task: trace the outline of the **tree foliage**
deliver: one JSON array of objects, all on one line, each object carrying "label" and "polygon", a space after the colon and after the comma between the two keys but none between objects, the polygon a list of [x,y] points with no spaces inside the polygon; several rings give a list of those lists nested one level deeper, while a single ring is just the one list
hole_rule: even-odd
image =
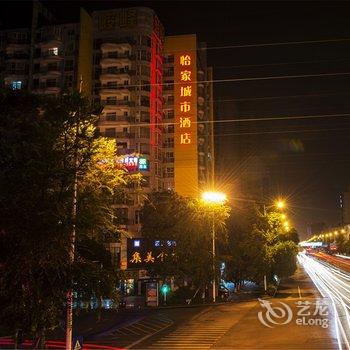
[{"label": "tree foliage", "polygon": [[142,234],[144,238],[163,240],[176,240],[176,246],[173,257],[162,264],[156,265],[152,272],[163,277],[170,276],[177,276],[178,282],[185,281],[194,287],[198,287],[205,284],[212,279],[212,269],[207,266],[211,266],[212,256],[212,224],[214,219],[214,222],[218,239],[225,239],[224,231],[225,221],[228,216],[228,208],[224,206],[219,207],[215,206],[209,207],[198,200],[181,197],[176,193],[169,191],[157,192],[150,194],[145,202],[141,212],[142,222]]},{"label": "tree foliage", "polygon": [[277,212],[267,212],[264,216],[255,206],[246,206],[238,212],[233,212],[228,223],[229,246],[227,248],[228,274],[238,287],[245,280],[261,283],[265,274],[270,282],[274,281],[274,276],[281,278],[289,276],[294,273],[296,266],[296,259],[297,247],[296,245],[299,241],[297,232],[294,228],[286,231],[284,227],[281,213]]},{"label": "tree foliage", "polygon": [[[117,276],[103,243],[107,232],[110,239],[117,241],[119,236],[113,204],[124,196],[123,189],[132,180],[115,159],[115,144],[105,138],[97,138],[95,127],[99,112],[94,110],[88,100],[75,93],[54,98],[34,96],[28,93],[3,91],[0,95],[0,206],[1,218],[0,231],[1,261],[0,270],[0,321],[10,332],[20,328],[27,334],[35,337],[43,335],[46,330],[57,326],[63,314],[65,298],[73,274],[76,289],[87,299],[93,295],[100,297],[113,294]],[[77,248],[75,264],[72,271],[69,261],[69,246],[72,223],[72,205],[73,185],[76,169],[78,176]]]}]

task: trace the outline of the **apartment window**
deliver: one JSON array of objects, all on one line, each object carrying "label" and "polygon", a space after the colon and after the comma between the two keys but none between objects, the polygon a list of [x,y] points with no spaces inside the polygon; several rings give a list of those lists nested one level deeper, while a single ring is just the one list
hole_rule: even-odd
[{"label": "apartment window", "polygon": [[47,79],[46,82],[46,86],[49,87],[55,87],[57,86],[57,82],[56,79]]},{"label": "apartment window", "polygon": [[109,88],[113,88],[117,87],[117,82],[115,81],[109,81],[111,82],[107,82],[107,87]]},{"label": "apartment window", "polygon": [[141,75],[149,76],[150,74],[150,68],[147,66],[143,65],[141,66],[140,67]]},{"label": "apartment window", "polygon": [[114,137],[116,136],[116,132],[115,128],[106,128],[105,131],[105,136],[108,137]]},{"label": "apartment window", "polygon": [[48,54],[52,56],[57,56],[58,54],[58,48],[56,47],[52,48],[51,47],[48,51]]},{"label": "apartment window", "polygon": [[168,125],[167,128],[167,133],[174,133],[174,125]]},{"label": "apartment window", "polygon": [[123,115],[126,117],[128,116],[128,111],[124,111]]},{"label": "apartment window", "polygon": [[150,154],[150,145],[147,143],[141,143],[140,146],[140,153],[143,154]]},{"label": "apartment window", "polygon": [[150,100],[148,96],[141,96],[141,106],[149,107],[150,105]]},{"label": "apartment window", "polygon": [[106,114],[106,120],[109,121],[116,121],[116,112],[110,112]]},{"label": "apartment window", "polygon": [[174,177],[174,168],[172,167],[166,167],[166,170],[164,175],[166,176],[164,177],[170,178]]},{"label": "apartment window", "polygon": [[173,119],[174,117],[174,110],[168,110],[166,116],[168,119]]},{"label": "apartment window", "polygon": [[164,75],[165,77],[169,77],[174,76],[174,67],[169,67],[164,73]]},{"label": "apartment window", "polygon": [[74,29],[72,29],[68,30],[68,34],[67,32],[69,38],[71,39],[74,38],[74,33],[75,35]]},{"label": "apartment window", "polygon": [[59,68],[57,64],[55,63],[49,63],[47,66],[47,70],[50,71],[55,71],[59,70]]},{"label": "apartment window", "polygon": [[147,127],[141,127],[140,130],[140,137],[143,138],[149,138],[150,136],[150,129]]},{"label": "apartment window", "polygon": [[174,153],[172,152],[165,152],[165,162],[174,162]]},{"label": "apartment window", "polygon": [[40,63],[35,63],[34,66],[34,73],[38,73],[40,70]]},{"label": "apartment window", "polygon": [[107,96],[106,103],[110,105],[115,105],[117,100],[115,96],[109,96],[108,98]]},{"label": "apartment window", "polygon": [[68,60],[66,61],[65,62],[65,71],[73,71],[73,60]]},{"label": "apartment window", "polygon": [[141,122],[149,122],[150,120],[150,114],[149,112],[141,111]]},{"label": "apartment window", "polygon": [[128,95],[124,95],[123,100],[125,101],[129,101],[129,96]]},{"label": "apartment window", "polygon": [[71,75],[67,75],[64,77],[65,81],[64,82],[66,87],[72,87],[73,83],[73,76]]},{"label": "apartment window", "polygon": [[124,85],[129,85],[129,81],[128,80],[124,80]]},{"label": "apartment window", "polygon": [[14,90],[20,90],[22,87],[22,81],[12,81],[11,85],[11,89]]},{"label": "apartment window", "polygon": [[135,213],[135,224],[140,224],[140,210],[136,210]]},{"label": "apartment window", "polygon": [[174,139],[172,138],[166,138],[164,142],[164,147],[169,148],[175,147],[174,146]]}]

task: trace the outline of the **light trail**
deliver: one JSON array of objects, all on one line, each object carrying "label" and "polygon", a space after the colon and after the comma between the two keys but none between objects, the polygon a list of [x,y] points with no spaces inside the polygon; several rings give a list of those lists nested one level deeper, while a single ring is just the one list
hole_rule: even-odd
[{"label": "light trail", "polygon": [[302,265],[320,292],[323,297],[328,297],[332,304],[333,311],[335,320],[334,321],[338,345],[339,349],[350,349],[350,274],[340,270],[328,263],[309,256],[299,252],[298,259],[299,263]]}]

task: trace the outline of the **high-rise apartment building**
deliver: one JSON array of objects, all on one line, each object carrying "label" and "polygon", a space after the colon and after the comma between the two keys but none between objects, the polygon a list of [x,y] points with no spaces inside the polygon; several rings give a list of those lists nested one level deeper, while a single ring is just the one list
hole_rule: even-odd
[{"label": "high-rise apartment building", "polygon": [[94,98],[104,106],[103,112],[99,124],[100,133],[105,136],[115,138],[116,142],[118,155],[122,157],[125,167],[131,172],[141,172],[143,176],[140,188],[128,188],[128,197],[125,202],[117,205],[117,210],[122,226],[127,234],[121,237],[121,261],[122,267],[126,267],[127,263],[126,252],[126,240],[128,236],[140,236],[140,209],[146,194],[153,190],[162,190],[162,184],[161,160],[162,154],[162,69],[163,35],[163,28],[153,10],[146,8],[132,8],[103,11],[93,12],[94,43]]},{"label": "high-rise apartment building", "polygon": [[57,94],[66,89],[79,88],[80,84],[83,91],[87,93],[91,92],[92,52],[92,34],[91,17],[82,8],[80,14],[80,21],[76,23],[60,24],[55,23],[52,15],[38,2],[33,2],[32,24],[31,28],[5,30],[0,32],[0,70],[1,86],[17,89],[27,89],[39,94]]}]

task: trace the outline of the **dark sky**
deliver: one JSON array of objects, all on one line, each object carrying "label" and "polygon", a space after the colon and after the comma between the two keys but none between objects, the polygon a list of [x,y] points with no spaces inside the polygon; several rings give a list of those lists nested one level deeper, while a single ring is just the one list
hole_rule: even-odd
[{"label": "dark sky", "polygon": [[[87,10],[147,5],[155,10],[169,35],[175,34],[196,33],[201,41],[207,41],[209,63],[214,69],[214,79],[243,79],[273,76],[277,79],[235,81],[214,83],[215,115],[217,120],[284,117],[295,117],[350,113],[350,2],[281,2],[163,1],[59,1],[45,1],[46,5],[59,17],[73,20],[82,4]],[[273,191],[272,195],[282,194],[288,197],[290,204],[291,220],[304,235],[308,223],[322,221],[330,225],[338,224],[340,220],[338,205],[339,194],[350,184],[350,116],[315,118],[293,120],[251,121],[216,123],[216,144],[217,176],[234,184],[257,158],[269,172]],[[30,2],[13,2],[1,2],[0,17],[3,25],[24,23],[30,8]],[[282,43],[301,41],[333,40],[334,39],[349,39],[342,41],[315,43],[253,46],[259,44]],[[286,75],[318,75],[323,76],[286,79]],[[231,47],[238,45],[254,45],[250,47]],[[231,196],[235,197],[235,189],[233,185]]]}]

